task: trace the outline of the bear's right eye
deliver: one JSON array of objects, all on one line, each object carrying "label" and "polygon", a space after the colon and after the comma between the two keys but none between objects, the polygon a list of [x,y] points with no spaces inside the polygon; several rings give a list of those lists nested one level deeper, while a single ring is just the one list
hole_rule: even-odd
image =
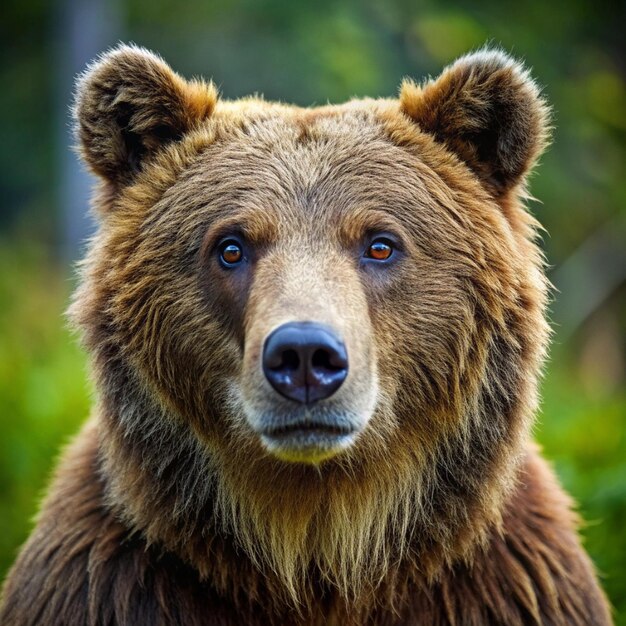
[{"label": "bear's right eye", "polygon": [[219,258],[221,263],[224,267],[230,268],[239,264],[244,258],[242,245],[237,240],[230,239],[223,242],[220,246]]}]

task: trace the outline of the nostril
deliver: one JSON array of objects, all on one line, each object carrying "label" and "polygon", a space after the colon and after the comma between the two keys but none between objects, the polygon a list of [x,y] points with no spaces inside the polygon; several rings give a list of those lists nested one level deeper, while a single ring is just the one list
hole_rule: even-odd
[{"label": "nostril", "polygon": [[327,353],[321,349],[317,349],[314,353],[312,357],[312,365],[315,367],[321,367],[328,368],[329,364],[329,357]]},{"label": "nostril", "polygon": [[334,360],[330,352],[324,349],[318,349],[313,353],[311,362],[314,369],[322,369],[332,371],[339,371],[345,369],[345,365],[342,363],[333,362]]},{"label": "nostril", "polygon": [[296,351],[292,349],[288,349],[283,352],[281,364],[277,367],[272,369],[281,370],[285,370],[296,371],[300,366],[300,359]]},{"label": "nostril", "polygon": [[264,350],[264,368],[269,371],[278,373],[283,372],[294,372],[300,367],[301,363],[300,357],[295,349],[279,346],[273,349],[269,349]]}]

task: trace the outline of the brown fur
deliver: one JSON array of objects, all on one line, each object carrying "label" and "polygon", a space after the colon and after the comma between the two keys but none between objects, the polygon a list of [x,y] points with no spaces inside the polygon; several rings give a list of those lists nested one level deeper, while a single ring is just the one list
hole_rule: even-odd
[{"label": "brown fur", "polygon": [[[367,100],[309,110],[255,100],[219,102],[211,85],[185,83],[160,60],[137,48],[122,48],[103,57],[81,80],[76,106],[82,156],[103,179],[95,203],[103,224],[91,247],[71,312],[92,355],[99,400],[94,416],[67,454],[47,497],[36,528],[4,585],[2,624],[610,624],[608,607],[578,539],[570,503],[530,443],[529,433],[537,402],[536,386],[548,335],[544,317],[546,284],[535,239],[536,224],[521,204],[525,177],[545,144],[548,112],[527,72],[503,54],[486,51],[464,58],[423,89],[405,83],[399,100]],[[285,462],[268,453],[253,430],[255,417],[278,409],[258,366],[263,338],[280,323],[295,319],[316,319],[340,330],[350,353],[350,375],[337,394],[317,408],[362,420],[364,430],[348,450],[321,463]],[[402,242],[400,258],[388,272],[361,268],[354,260],[368,232],[393,231]],[[220,272],[214,258],[215,241],[235,228],[252,249],[249,273]]]}]

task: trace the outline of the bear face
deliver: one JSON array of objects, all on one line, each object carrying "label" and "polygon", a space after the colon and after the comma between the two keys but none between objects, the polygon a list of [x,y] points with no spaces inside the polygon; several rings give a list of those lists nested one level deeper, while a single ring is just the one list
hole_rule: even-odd
[{"label": "bear face", "polygon": [[[81,155],[102,181],[94,202],[102,224],[90,250],[71,312],[93,356],[104,423],[103,456],[111,502],[148,535],[183,553],[202,571],[208,569],[206,548],[191,540],[209,521],[232,532],[252,559],[276,573],[294,598],[314,563],[347,596],[411,548],[432,572],[478,545],[485,527],[498,521],[501,502],[510,489],[535,408],[536,382],[547,337],[544,315],[546,284],[534,239],[536,224],[520,204],[526,176],[547,141],[547,110],[533,82],[520,66],[499,52],[481,52],[459,60],[438,79],[421,87],[406,81],[398,99],[355,101],[307,110],[253,99],[223,103],[212,84],[184,81],[156,57],[141,49],[124,47],[105,55],[79,82],[76,115]],[[391,550],[385,537],[398,537]]]}]

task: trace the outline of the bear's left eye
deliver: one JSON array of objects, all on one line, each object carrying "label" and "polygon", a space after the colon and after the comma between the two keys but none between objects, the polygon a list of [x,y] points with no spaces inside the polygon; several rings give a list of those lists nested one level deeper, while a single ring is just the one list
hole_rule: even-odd
[{"label": "bear's left eye", "polygon": [[394,246],[393,242],[386,238],[381,237],[372,241],[366,251],[366,257],[378,261],[386,261],[391,257],[394,251]]},{"label": "bear's left eye", "polygon": [[228,268],[238,265],[244,258],[242,245],[238,241],[231,239],[222,242],[219,248],[219,258],[222,265]]}]

